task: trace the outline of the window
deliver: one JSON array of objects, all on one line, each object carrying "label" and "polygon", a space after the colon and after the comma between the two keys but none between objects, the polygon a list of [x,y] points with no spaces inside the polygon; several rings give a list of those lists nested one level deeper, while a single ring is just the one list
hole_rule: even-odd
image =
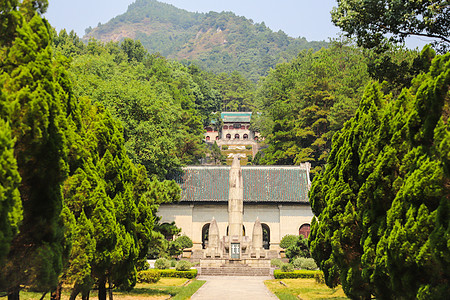
[{"label": "window", "polygon": [[210,141],[210,136],[206,136],[206,141]]},{"label": "window", "polygon": [[240,135],[239,134],[235,134],[234,138],[236,139],[240,139]]},{"label": "window", "polygon": [[227,134],[226,137],[226,139],[231,139],[231,134]]},{"label": "window", "polygon": [[248,134],[244,134],[243,137],[243,139],[248,139]]},{"label": "window", "polygon": [[228,129],[228,125],[224,125],[223,128],[224,129]]},{"label": "window", "polygon": [[308,237],[310,233],[310,225],[308,224],[304,224],[300,226],[299,231],[299,235],[301,235],[305,238],[309,238]]}]

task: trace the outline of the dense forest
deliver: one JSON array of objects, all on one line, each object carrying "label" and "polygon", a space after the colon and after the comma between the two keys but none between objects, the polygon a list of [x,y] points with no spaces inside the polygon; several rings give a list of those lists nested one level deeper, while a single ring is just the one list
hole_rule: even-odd
[{"label": "dense forest", "polygon": [[[312,255],[330,287],[341,284],[351,299],[396,298],[442,299],[449,294],[450,260],[449,152],[450,58],[448,52],[448,6],[418,7],[410,1],[400,8],[390,1],[381,1],[398,9],[370,18],[364,12],[377,8],[378,2],[370,0],[352,12],[344,0],[333,13],[333,21],[345,30],[349,37],[326,44],[309,44],[303,39],[293,39],[230,13],[193,14],[155,1],[137,0],[124,14],[92,30],[89,34],[113,34],[116,28],[127,26],[137,34],[132,39],[122,36],[116,41],[82,40],[73,32],[56,32],[43,17],[48,4],[46,0],[34,1],[7,0],[0,5],[0,291],[17,300],[24,285],[59,300],[63,284],[71,287],[71,300],[79,294],[86,300],[95,286],[100,300],[106,299],[107,287],[132,289],[147,256],[171,251],[177,244],[165,241],[164,236],[180,233],[175,226],[158,224],[158,204],[180,201],[180,188],[170,178],[187,164],[196,164],[211,151],[202,141],[204,126],[219,122],[220,111],[253,111],[252,129],[262,132],[266,148],[254,158],[253,163],[295,165],[306,161],[312,164],[313,184],[309,195],[314,216],[309,241]],[[405,38],[400,16],[411,19],[418,11],[430,18],[425,25],[417,19],[410,31],[437,37],[434,47],[441,55],[427,45],[421,52],[406,49],[370,32],[373,22],[391,30],[392,38]],[[134,27],[150,21],[166,28],[159,33],[136,31]],[[201,53],[197,50],[218,37],[227,39]],[[174,60],[175,50],[184,56],[185,61]],[[197,38],[189,49],[193,32]],[[362,15],[364,22],[353,22]]]},{"label": "dense forest", "polygon": [[166,57],[175,59],[188,63],[193,63],[209,71],[216,73],[231,73],[236,70],[246,78],[255,81],[278,63],[292,59],[301,49],[312,49],[317,50],[328,45],[324,42],[309,42],[304,38],[293,38],[288,36],[282,31],[274,32],[262,23],[255,23],[251,20],[237,16],[231,12],[192,13],[155,0],[138,0],[129,6],[127,12],[112,19],[108,22],[86,30],[85,40],[93,37],[102,41],[120,41],[126,38],[140,40],[145,48],[151,53],[157,52]]}]

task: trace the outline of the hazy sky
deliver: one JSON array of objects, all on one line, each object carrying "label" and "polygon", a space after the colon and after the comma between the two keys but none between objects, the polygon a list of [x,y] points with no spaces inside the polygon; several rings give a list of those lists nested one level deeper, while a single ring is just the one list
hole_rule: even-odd
[{"label": "hazy sky", "polygon": [[[225,0],[221,1],[201,0],[164,0],[161,1],[192,12],[231,11],[240,16],[244,16],[258,23],[264,21],[267,26],[275,31],[281,30],[293,37],[305,37],[308,41],[315,40],[326,40],[337,37],[340,30],[331,23],[330,10],[336,5],[336,0],[280,0],[276,1],[262,0]],[[69,31],[73,29],[80,36],[84,36],[84,30],[90,26],[95,27],[99,22],[104,23],[117,15],[125,13],[129,4],[136,0],[49,0],[49,8],[45,16],[58,31],[64,28]],[[411,47],[424,44],[419,38],[413,38],[407,43]]]}]

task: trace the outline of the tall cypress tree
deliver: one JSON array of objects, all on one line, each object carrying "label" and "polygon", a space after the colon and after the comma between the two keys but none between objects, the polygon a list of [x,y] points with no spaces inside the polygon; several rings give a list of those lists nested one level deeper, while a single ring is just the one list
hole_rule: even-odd
[{"label": "tall cypress tree", "polygon": [[[450,134],[448,122],[450,101],[449,93],[450,81],[450,54],[434,58],[428,73],[419,75],[412,83],[412,87],[403,91],[397,99],[391,100],[391,96],[384,96],[377,109],[367,110],[367,97],[363,97],[356,115],[334,139],[326,170],[315,179],[311,191],[311,203],[318,220],[313,221],[310,242],[313,256],[324,271],[328,285],[333,286],[340,281],[347,295],[359,299],[370,298],[372,294],[381,299],[441,299],[448,295],[450,247],[448,242],[450,230],[449,189],[449,156]],[[364,110],[375,117],[368,119],[359,117]]]},{"label": "tall cypress tree", "polygon": [[0,266],[3,266],[5,262],[4,260],[8,253],[12,239],[17,233],[19,223],[22,217],[22,207],[18,186],[20,182],[20,176],[17,169],[17,163],[13,155],[13,141],[11,135],[10,125],[0,118]]},{"label": "tall cypress tree", "polygon": [[6,5],[7,9],[1,25],[8,28],[8,34],[2,36],[1,53],[1,72],[0,77],[2,97],[9,108],[7,119],[10,123],[12,135],[14,139],[14,156],[17,161],[18,171],[22,179],[19,189],[23,207],[23,220],[20,226],[18,235],[13,239],[7,259],[7,263],[2,269],[1,275],[8,279],[6,283],[10,299],[18,299],[20,285],[30,285],[40,290],[47,291],[55,287],[62,267],[63,245],[64,234],[61,216],[62,203],[61,184],[66,175],[66,135],[67,98],[63,88],[59,85],[52,56],[49,24],[38,15],[46,10],[47,1],[7,1],[1,4]]}]

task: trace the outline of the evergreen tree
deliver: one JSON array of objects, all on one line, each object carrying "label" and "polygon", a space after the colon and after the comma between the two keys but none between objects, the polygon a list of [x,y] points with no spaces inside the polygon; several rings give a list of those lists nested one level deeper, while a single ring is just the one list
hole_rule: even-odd
[{"label": "evergreen tree", "polygon": [[71,176],[65,181],[64,188],[65,203],[74,216],[75,222],[72,235],[73,245],[69,262],[61,279],[64,283],[73,284],[71,299],[74,299],[81,291],[83,298],[88,296],[94,284],[99,287],[99,299],[106,299],[106,289],[107,285],[128,289],[136,285],[136,272],[147,254],[154,235],[152,230],[158,203],[177,201],[179,197],[179,188],[175,183],[167,181],[161,183],[155,180],[150,181],[144,166],[135,166],[127,155],[121,126],[100,103],[93,104],[86,98],[80,98],[76,114],[71,115],[72,140],[74,140],[69,151]]},{"label": "evergreen tree", "polygon": [[[369,299],[372,295],[384,299],[400,298],[439,299],[448,294],[448,283],[449,273],[448,262],[449,246],[442,243],[449,231],[448,204],[448,151],[448,140],[450,136],[448,121],[450,74],[450,54],[434,58],[429,73],[420,75],[413,80],[411,88],[403,91],[397,99],[392,100],[390,95],[383,95],[377,85],[372,85],[367,89],[354,118],[347,122],[341,132],[335,136],[325,171],[314,180],[310,194],[312,208],[318,219],[313,221],[310,242],[313,257],[324,272],[327,284],[332,287],[341,282],[345,292],[350,298]],[[426,60],[428,50],[424,49],[423,56]]]},{"label": "evergreen tree", "polygon": [[31,286],[38,290],[47,291],[55,288],[63,264],[64,244],[63,222],[61,216],[62,207],[61,186],[67,171],[66,159],[67,152],[66,117],[70,112],[66,91],[57,79],[58,63],[52,59],[49,24],[38,15],[46,10],[47,1],[7,1],[2,3],[1,11],[6,7],[1,26],[8,29],[1,39],[1,71],[0,75],[2,104],[2,118],[10,124],[12,137],[14,141],[14,156],[17,162],[17,169],[22,179],[19,188],[23,209],[23,220],[19,227],[19,232],[12,241],[6,264],[2,268],[1,277],[8,279],[3,281],[11,299],[18,299],[21,284]]},{"label": "evergreen tree", "polygon": [[12,239],[17,234],[19,224],[22,218],[22,205],[18,188],[20,181],[20,176],[17,169],[17,163],[13,154],[13,143],[10,126],[1,117],[0,122],[0,266],[3,266],[5,262],[4,260],[8,253]]}]

